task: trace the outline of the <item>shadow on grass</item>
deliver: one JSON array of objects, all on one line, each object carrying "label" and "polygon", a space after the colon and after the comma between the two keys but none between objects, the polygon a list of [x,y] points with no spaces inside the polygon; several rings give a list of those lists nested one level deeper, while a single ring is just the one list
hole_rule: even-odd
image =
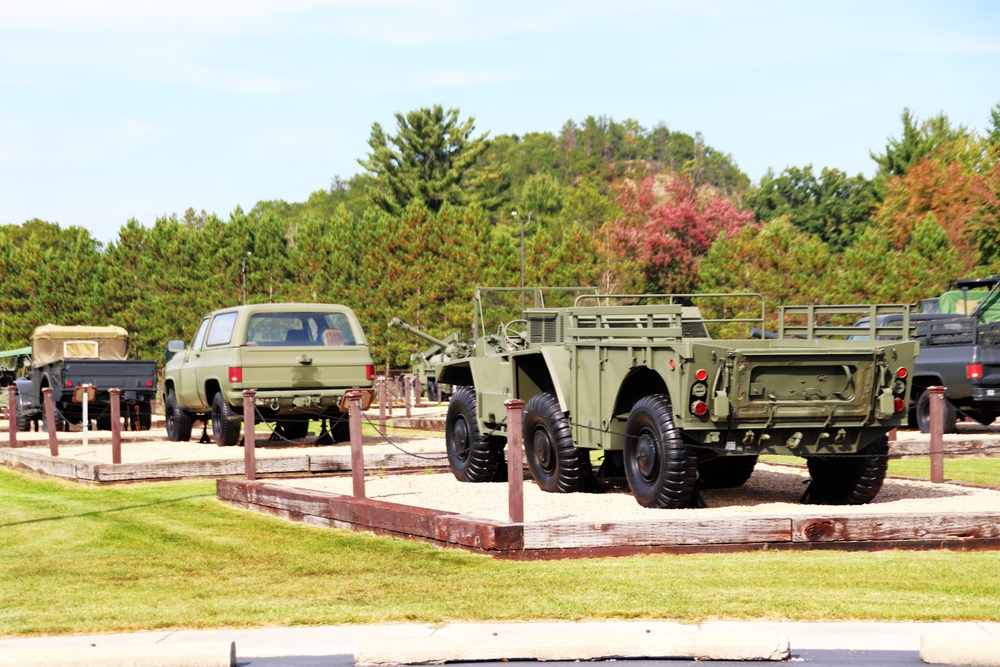
[{"label": "shadow on grass", "polygon": [[208,493],[181,497],[172,499],[127,506],[109,509],[98,510],[76,514],[30,519],[19,521],[4,523],[0,523],[0,528],[31,524],[66,520],[70,519],[90,517],[98,516],[106,514],[122,512],[140,509],[162,505],[167,505],[198,498],[216,497],[215,493]]}]

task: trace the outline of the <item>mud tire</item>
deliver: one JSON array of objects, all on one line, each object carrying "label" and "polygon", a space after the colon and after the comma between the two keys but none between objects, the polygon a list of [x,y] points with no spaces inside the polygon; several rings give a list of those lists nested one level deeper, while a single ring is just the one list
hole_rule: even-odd
[{"label": "mud tire", "polygon": [[450,468],[458,481],[476,483],[493,481],[504,460],[502,444],[498,445],[498,440],[481,434],[478,426],[475,390],[470,387],[465,386],[457,388],[450,402],[445,423],[446,446]]},{"label": "mud tire", "polygon": [[566,493],[586,491],[593,489],[595,481],[590,459],[590,450],[575,447],[568,417],[562,410],[555,395],[545,391],[530,398],[525,407],[523,425],[523,439],[525,455],[531,475],[542,490],[555,493]]},{"label": "mud tire", "polygon": [[626,423],[626,433],[624,449],[624,460],[626,476],[633,495],[641,506],[653,508],[684,508],[691,503],[697,479],[697,459],[690,446],[684,442],[674,423],[670,401],[666,395],[657,394],[643,397],[633,407]]}]

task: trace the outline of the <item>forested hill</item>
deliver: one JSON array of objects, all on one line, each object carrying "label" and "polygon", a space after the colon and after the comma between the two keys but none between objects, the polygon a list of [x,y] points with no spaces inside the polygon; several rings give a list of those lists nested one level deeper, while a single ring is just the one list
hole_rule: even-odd
[{"label": "forested hill", "polygon": [[771,304],[821,302],[910,302],[935,294],[952,278],[1000,272],[1000,104],[988,111],[989,129],[982,135],[951,124],[944,114],[923,120],[904,110],[900,136],[887,138],[884,150],[870,154],[878,170],[872,179],[810,164],[769,173],[753,185],[731,155],[706,144],[700,135],[601,117],[566,123],[558,133],[489,136],[457,110],[434,107],[397,115],[395,128],[372,127],[367,155],[359,156],[359,174],[313,193],[306,202],[260,201],[251,211],[235,210],[226,219],[196,211],[158,219],[149,228],[129,219],[106,248],[82,228],[38,220],[0,228],[0,349],[21,347],[38,324],[119,324],[133,332],[138,357],[162,359],[166,340],[189,337],[203,313],[246,301],[333,301],[353,306],[367,328],[379,365],[405,366],[416,341],[385,325],[395,315],[438,335],[470,330],[472,290],[478,285],[520,285],[520,233],[524,226],[527,285],[595,285],[608,292],[761,292]]}]

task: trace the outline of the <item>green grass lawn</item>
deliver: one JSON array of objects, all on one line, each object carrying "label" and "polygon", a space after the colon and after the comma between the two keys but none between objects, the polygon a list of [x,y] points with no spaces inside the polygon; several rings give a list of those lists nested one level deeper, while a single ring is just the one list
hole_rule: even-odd
[{"label": "green grass lawn", "polygon": [[[951,481],[974,483],[1000,487],[1000,458],[990,458],[958,457],[944,459],[944,471],[945,479]],[[891,459],[889,462],[888,475],[894,475],[926,479],[930,479],[930,461],[927,455],[902,459]],[[799,457],[791,456],[767,455],[759,457],[761,461],[805,465],[805,460]]]},{"label": "green grass lawn", "polygon": [[395,622],[430,622],[545,619],[650,618],[695,622],[708,619],[877,620],[994,620],[1000,616],[1000,568],[996,552],[888,551],[871,553],[766,551],[738,554],[666,555],[539,562],[512,562],[403,540],[306,526],[227,507],[216,500],[213,480],[97,487],[80,486],[0,469],[0,635],[84,633],[154,629]]}]

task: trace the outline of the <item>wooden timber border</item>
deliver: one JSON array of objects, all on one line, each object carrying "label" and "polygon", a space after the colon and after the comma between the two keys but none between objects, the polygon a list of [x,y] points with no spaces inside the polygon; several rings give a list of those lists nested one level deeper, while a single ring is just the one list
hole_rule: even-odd
[{"label": "wooden timber border", "polygon": [[[99,463],[90,460],[50,456],[48,449],[35,448],[0,448],[0,463],[15,468],[30,470],[39,474],[56,476],[83,483],[111,483],[173,480],[185,478],[228,477],[245,475],[245,463],[243,458],[177,461],[154,461],[121,464]],[[272,476],[305,476],[339,474],[351,474],[350,453],[337,454],[308,454],[256,459],[256,474]],[[389,473],[448,468],[444,460],[429,460],[425,458],[402,453],[365,454],[365,466]]]},{"label": "wooden timber border", "polygon": [[505,523],[436,510],[256,481],[221,479],[217,481],[217,495],[226,504],[313,525],[340,528],[418,540],[508,559],[544,559],[617,556],[650,553],[734,552],[772,549],[789,550],[844,550],[863,551],[895,549],[1000,550],[1000,513],[902,514],[781,516],[777,515],[671,519],[651,521]]}]

